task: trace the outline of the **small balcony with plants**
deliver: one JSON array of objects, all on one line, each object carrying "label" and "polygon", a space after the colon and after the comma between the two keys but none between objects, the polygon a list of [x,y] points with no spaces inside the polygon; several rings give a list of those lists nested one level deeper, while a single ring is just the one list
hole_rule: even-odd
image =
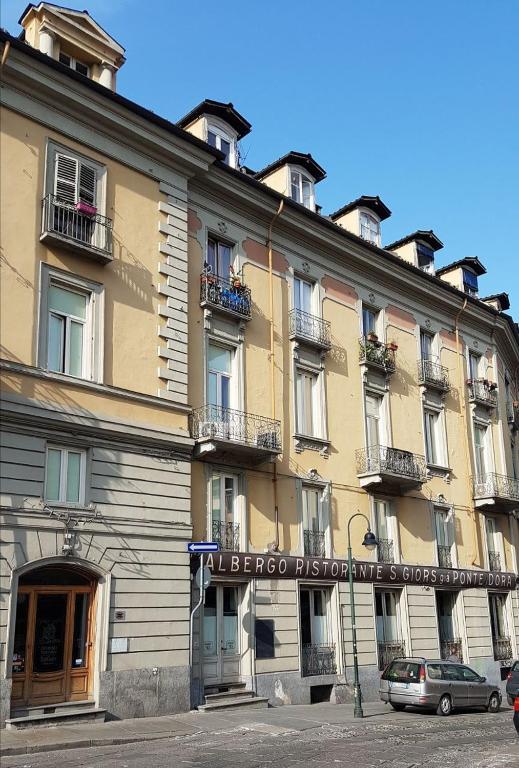
[{"label": "small balcony with plants", "polygon": [[489,409],[493,409],[497,407],[497,383],[491,381],[487,379],[467,379],[467,385],[469,389],[469,402],[482,406]]},{"label": "small balcony with plants", "polygon": [[228,316],[233,316],[238,319],[247,321],[251,319],[251,291],[249,287],[243,284],[241,274],[231,267],[229,277],[225,278],[213,273],[210,265],[205,262],[203,271],[200,277],[200,306]]},{"label": "small balcony with plants", "polygon": [[54,195],[48,194],[42,201],[42,229],[40,239],[45,244],[56,245],[86,256],[104,264],[111,262],[113,258],[112,233],[112,220],[99,214],[95,206],[82,201],[75,203],[65,201]]},{"label": "small balcony with plants", "polygon": [[190,419],[190,428],[191,436],[195,441],[195,457],[201,459],[231,461],[242,463],[258,464],[272,460],[281,453],[281,424],[277,420],[225,407],[213,405],[206,405],[193,410]]},{"label": "small balcony with plants", "polygon": [[394,341],[387,344],[380,341],[375,333],[370,333],[366,336],[359,338],[359,364],[379,372],[389,375],[393,374],[396,369],[396,353],[398,346]]},{"label": "small balcony with plants", "polygon": [[519,506],[519,480],[509,476],[495,473],[487,473],[479,477],[472,478],[473,488],[473,497],[476,508],[485,509],[492,509],[496,511],[510,512]]},{"label": "small balcony with plants", "polygon": [[356,451],[356,468],[361,487],[378,487],[379,491],[385,488],[389,491],[400,493],[413,489],[420,489],[427,479],[427,469],[425,457],[408,451],[381,445],[374,445]]},{"label": "small balcony with plants", "polygon": [[304,343],[324,351],[331,349],[331,327],[330,322],[300,309],[294,308],[289,312],[289,338]]},{"label": "small balcony with plants", "polygon": [[431,359],[422,359],[418,360],[418,379],[420,385],[442,392],[447,392],[450,388],[449,375],[448,368]]}]

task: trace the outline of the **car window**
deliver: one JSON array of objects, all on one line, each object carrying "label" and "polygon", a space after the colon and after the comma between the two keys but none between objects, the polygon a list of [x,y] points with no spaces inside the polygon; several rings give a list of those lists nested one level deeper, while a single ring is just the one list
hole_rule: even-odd
[{"label": "car window", "polygon": [[427,668],[428,675],[430,679],[438,680],[442,678],[442,672],[441,665],[437,664],[429,664]]},{"label": "car window", "polygon": [[461,675],[462,679],[469,682],[477,682],[480,680],[480,676],[474,671],[468,667],[464,666],[457,666],[457,669]]},{"label": "car window", "polygon": [[403,661],[394,661],[386,670],[382,676],[382,679],[397,682],[418,682],[420,674],[420,664]]},{"label": "car window", "polygon": [[458,665],[451,664],[447,665],[442,665],[443,679],[453,681],[461,681],[464,679],[459,669]]}]

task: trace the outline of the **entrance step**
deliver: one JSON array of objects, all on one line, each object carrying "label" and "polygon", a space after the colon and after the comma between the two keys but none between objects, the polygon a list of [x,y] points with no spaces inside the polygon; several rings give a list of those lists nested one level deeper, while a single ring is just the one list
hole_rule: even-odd
[{"label": "entrance step", "polygon": [[226,690],[220,690],[214,693],[206,693],[205,698],[205,704],[198,707],[198,710],[207,712],[222,709],[226,710],[247,708],[252,709],[264,709],[268,708],[268,698],[259,697],[251,690],[246,689],[244,685],[240,685]]},{"label": "entrance step", "polygon": [[80,725],[84,723],[99,722],[104,722],[107,710],[95,707],[94,702],[88,701],[67,702],[50,705],[40,705],[14,709],[11,713],[11,717],[6,722],[6,729],[17,729],[47,727],[62,725]]}]

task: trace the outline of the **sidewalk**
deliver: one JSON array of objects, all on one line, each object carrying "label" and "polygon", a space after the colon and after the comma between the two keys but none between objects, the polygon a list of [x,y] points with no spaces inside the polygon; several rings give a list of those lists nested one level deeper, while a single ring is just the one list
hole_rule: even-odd
[{"label": "sidewalk", "polygon": [[[290,705],[262,710],[237,710],[208,713],[193,711],[185,714],[114,721],[71,726],[60,726],[21,730],[0,730],[0,757],[67,749],[124,744],[160,739],[186,737],[213,733],[238,727],[274,734],[289,731],[302,731],[327,725],[339,725],[354,722],[361,727],[362,721],[353,717],[353,704],[340,704]],[[386,722],[399,716],[381,702],[363,704],[366,723],[373,723],[373,718],[382,719]]]}]

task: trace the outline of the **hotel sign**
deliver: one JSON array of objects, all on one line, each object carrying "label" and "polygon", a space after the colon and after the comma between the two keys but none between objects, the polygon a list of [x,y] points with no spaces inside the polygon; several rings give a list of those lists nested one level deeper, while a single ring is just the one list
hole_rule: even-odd
[{"label": "hotel sign", "polygon": [[[208,554],[206,564],[215,576],[260,578],[344,581],[348,580],[348,564],[346,560],[276,555],[266,555],[226,552]],[[497,588],[509,590],[516,588],[519,581],[517,574],[464,569],[450,569],[430,566],[392,564],[358,561],[354,561],[352,569],[354,581],[404,585],[409,584],[458,589],[469,588]]]}]

